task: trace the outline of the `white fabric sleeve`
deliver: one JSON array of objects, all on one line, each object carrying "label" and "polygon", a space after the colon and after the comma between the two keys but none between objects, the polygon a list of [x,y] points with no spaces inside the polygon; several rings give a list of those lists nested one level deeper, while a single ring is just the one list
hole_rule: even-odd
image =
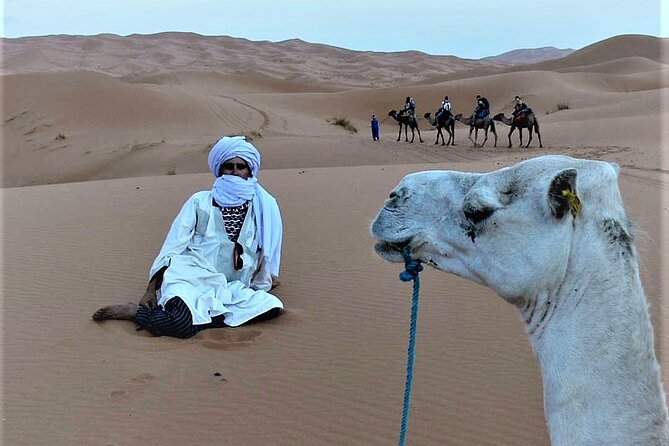
[{"label": "white fabric sleeve", "polygon": [[[269,273],[275,276],[279,275],[282,245],[283,225],[280,210],[276,199],[270,194],[257,182],[257,190],[254,199],[254,204],[257,229],[260,233],[259,244],[262,247],[264,260]],[[261,212],[256,211],[261,208]]]},{"label": "white fabric sleeve", "polygon": [[182,254],[190,243],[195,230],[196,222],[196,211],[197,201],[192,195],[184,204],[174,220],[163,244],[163,245],[150,270],[149,280],[162,268],[170,265],[171,256]]},{"label": "white fabric sleeve", "polygon": [[257,290],[270,291],[272,287],[272,277],[267,265],[264,254],[261,251],[259,258],[259,265],[256,271],[253,276],[250,284],[250,288]]}]

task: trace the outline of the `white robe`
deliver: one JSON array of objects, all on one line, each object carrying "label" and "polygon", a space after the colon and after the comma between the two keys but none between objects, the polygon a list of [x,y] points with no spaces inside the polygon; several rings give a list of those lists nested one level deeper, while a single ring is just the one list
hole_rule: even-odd
[{"label": "white robe", "polygon": [[255,235],[256,229],[253,206],[249,206],[238,240],[243,247],[243,268],[236,272],[233,267],[233,255],[234,243],[229,240],[220,209],[214,206],[211,190],[194,193],[185,203],[172,224],[162,248],[150,269],[150,279],[162,268],[167,266],[158,295],[158,304],[162,306],[172,297],[179,296],[189,308],[193,316],[193,325],[209,324],[212,317],[223,315],[225,323],[230,326],[237,326],[273,308],[283,308],[282,301],[268,292],[271,288],[271,276],[264,265]]}]

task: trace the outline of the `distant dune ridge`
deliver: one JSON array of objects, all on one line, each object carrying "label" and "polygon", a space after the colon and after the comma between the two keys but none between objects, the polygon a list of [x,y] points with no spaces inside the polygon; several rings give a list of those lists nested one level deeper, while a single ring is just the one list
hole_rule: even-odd
[{"label": "distant dune ridge", "polygon": [[553,47],[541,47],[543,48],[523,49],[518,49],[503,53],[499,55],[486,57],[482,59],[495,62],[514,64],[526,64],[561,58],[573,53],[576,50],[570,49],[560,49]]},{"label": "distant dune ridge", "polygon": [[[649,298],[665,385],[669,377],[668,231],[669,133],[666,92],[669,87],[669,39],[637,35],[616,36],[578,50],[527,49],[478,60],[408,51],[390,53],[350,50],[296,40],[271,42],[170,32],[150,35],[51,36],[2,39],[2,90],[3,322],[5,360],[3,371],[3,440],[8,444],[44,445],[59,444],[218,444],[222,440],[239,445],[383,445],[395,442],[401,409],[411,287],[397,281],[398,266],[384,263],[373,252],[368,227],[379,205],[403,175],[423,169],[493,170],[539,154],[557,153],[617,162],[621,167],[620,185],[631,217],[637,223],[642,279]],[[208,330],[188,341],[151,337],[122,322],[93,323],[89,316],[102,305],[140,299],[146,284],[148,268],[183,201],[194,192],[212,187],[206,159],[210,147],[222,134],[247,134],[262,151],[261,181],[280,201],[285,228],[280,294],[288,312],[272,322],[231,330]],[[424,274],[409,441],[425,445],[548,445],[539,371],[515,310],[481,286],[429,269]],[[422,116],[436,111],[443,97],[448,94],[455,113],[472,114],[477,92],[490,100],[492,113],[511,115],[514,95],[521,95],[539,119],[544,147],[518,147],[518,131],[507,148],[509,127],[498,122],[498,146],[473,147],[464,124],[456,124],[455,147],[433,145],[437,133]],[[414,96],[424,143],[396,141],[398,126],[387,112],[401,107],[406,96]],[[381,120],[381,141],[373,142],[369,126],[372,112]],[[346,118],[359,132],[355,133],[330,123],[334,117]],[[563,57],[543,61],[549,53]]]},{"label": "distant dune ridge", "polygon": [[2,39],[3,51],[2,73],[68,70],[96,71],[116,76],[154,75],[158,73],[178,71],[211,71],[227,74],[245,74],[257,72],[283,80],[288,77],[307,82],[334,83],[340,87],[361,86],[389,86],[420,81],[431,75],[442,74],[469,68],[504,65],[491,62],[463,59],[453,56],[433,56],[417,51],[407,51],[391,53],[349,50],[322,44],[314,44],[295,39],[280,42],[254,41],[239,38],[203,36],[196,33],[169,33],[122,36],[107,34],[95,36],[68,36],[64,35]]}]

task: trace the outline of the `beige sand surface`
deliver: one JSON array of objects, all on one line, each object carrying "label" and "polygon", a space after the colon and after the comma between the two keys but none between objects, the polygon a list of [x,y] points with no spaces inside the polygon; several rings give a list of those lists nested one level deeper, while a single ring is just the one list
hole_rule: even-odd
[{"label": "beige sand surface", "polygon": [[[655,52],[666,51],[668,41],[642,36],[623,36],[588,47],[563,59],[519,68],[411,52],[390,54],[355,52],[297,41],[274,43],[171,33],[151,36],[61,36],[3,41],[2,82],[2,244],[2,442],[9,445],[388,445],[396,442],[402,408],[411,287],[398,281],[399,266],[385,263],[374,254],[368,226],[388,192],[407,173],[423,169],[492,170],[538,154],[557,153],[615,161],[622,165],[620,184],[629,212],[637,225],[642,277],[649,300],[665,382],[669,382],[669,305],[666,255],[669,251],[669,138],[667,100],[669,65]],[[177,210],[191,193],[211,186],[205,158],[211,143],[225,133],[251,132],[264,157],[260,180],[280,201],[285,227],[281,285],[276,291],[286,304],[286,314],[275,321],[233,329],[208,330],[189,340],[151,337],[125,322],[94,323],[89,316],[102,305],[139,299],[146,284],[148,269]],[[433,270],[422,273],[422,291],[408,441],[415,445],[548,445],[539,372],[517,311],[485,287]],[[506,148],[508,127],[500,124],[498,147],[473,148],[461,124],[456,126],[456,147],[433,146],[436,133],[421,119],[424,143],[396,142],[397,126],[386,114],[410,94],[417,99],[419,114],[434,112],[444,94],[450,95],[456,113],[471,113],[476,92],[490,98],[493,112],[510,113],[513,95],[520,93],[538,114],[545,148],[539,150],[536,136],[531,148]],[[383,120],[381,142],[372,142],[367,121],[374,112]],[[335,116],[346,116],[360,131],[352,134],[325,121]],[[559,102],[570,107],[556,112]]]}]

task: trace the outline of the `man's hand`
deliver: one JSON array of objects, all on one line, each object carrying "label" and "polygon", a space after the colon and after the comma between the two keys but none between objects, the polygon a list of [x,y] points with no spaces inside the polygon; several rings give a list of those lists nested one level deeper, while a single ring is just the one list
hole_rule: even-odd
[{"label": "man's hand", "polygon": [[148,308],[152,308],[156,307],[157,303],[157,296],[156,291],[161,285],[164,273],[168,266],[165,266],[155,273],[149,282],[145,293],[139,302],[139,306],[143,306]]},{"label": "man's hand", "polygon": [[155,291],[156,290],[152,290],[148,289],[147,290],[139,302],[139,306],[143,306],[149,308],[154,308],[157,304],[157,295]]}]

